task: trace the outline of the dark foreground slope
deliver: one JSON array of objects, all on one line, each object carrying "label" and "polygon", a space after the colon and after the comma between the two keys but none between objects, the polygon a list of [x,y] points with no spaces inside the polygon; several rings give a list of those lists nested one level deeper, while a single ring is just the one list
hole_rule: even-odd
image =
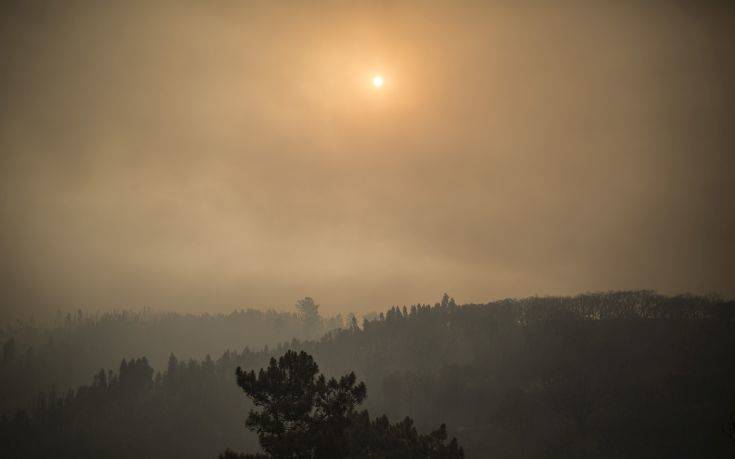
[{"label": "dark foreground slope", "polygon": [[374,414],[387,413],[392,419],[409,414],[424,432],[443,422],[465,448],[468,457],[536,458],[729,457],[733,448],[723,430],[735,405],[735,304],[715,299],[691,296],[667,297],[647,292],[620,292],[563,298],[533,298],[457,307],[450,301],[430,307],[393,308],[381,319],[330,334],[318,341],[296,342],[272,350],[227,352],[215,360],[180,362],[172,358],[165,370],[156,374],[144,359],[124,362],[116,373],[100,372],[91,384],[68,394],[45,394],[26,412],[3,420],[0,428],[2,457],[40,457],[54,452],[53,457],[214,457],[226,448],[255,451],[258,443],[242,426],[249,406],[233,380],[235,367],[258,368],[287,348],[302,349],[313,355],[326,375],[355,371],[369,388],[366,406]]}]

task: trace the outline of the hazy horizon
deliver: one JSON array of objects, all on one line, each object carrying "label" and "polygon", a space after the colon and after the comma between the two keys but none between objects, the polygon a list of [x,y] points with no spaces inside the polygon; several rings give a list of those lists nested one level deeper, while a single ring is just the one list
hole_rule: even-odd
[{"label": "hazy horizon", "polygon": [[[226,312],[243,307],[289,309],[299,297],[313,296],[325,314],[381,311],[392,305],[436,302],[446,290],[461,303],[537,295],[570,295],[591,291],[651,289],[661,292],[735,295],[735,200],[733,196],[734,147],[735,5],[722,2],[556,2],[423,2],[289,3],[3,2],[0,8],[0,226],[0,320],[80,308],[91,311],[147,307],[184,312]],[[370,81],[378,73],[386,82],[379,90]]]}]

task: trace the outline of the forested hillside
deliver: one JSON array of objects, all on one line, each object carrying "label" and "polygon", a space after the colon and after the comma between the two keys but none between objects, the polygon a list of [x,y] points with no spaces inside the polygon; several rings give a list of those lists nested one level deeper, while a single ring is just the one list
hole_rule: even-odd
[{"label": "forested hillside", "polygon": [[[424,432],[446,422],[449,437],[457,436],[468,457],[534,458],[727,457],[734,451],[724,429],[735,406],[735,303],[714,298],[691,296],[668,297],[644,291],[502,301],[481,305],[456,305],[447,297],[439,304],[392,308],[374,321],[354,322],[315,341],[292,340],[277,347],[226,351],[213,359],[187,360],[170,356],[166,368],[154,368],[139,349],[113,371],[99,371],[87,385],[66,393],[44,393],[24,412],[3,418],[0,434],[5,457],[41,457],[53,452],[55,457],[213,457],[227,448],[256,452],[257,440],[242,426],[250,404],[235,384],[235,368],[257,369],[287,349],[304,350],[314,356],[325,375],[340,375],[352,370],[369,387],[365,407],[374,415],[386,413],[393,421],[409,415]],[[12,381],[20,360],[37,358],[7,351],[2,364],[3,384]],[[55,375],[39,371],[37,378],[44,382]],[[61,359],[71,365],[77,356],[70,354]]]},{"label": "forested hillside", "polygon": [[[207,355],[217,356],[227,349],[241,350],[246,347],[257,349],[297,339],[317,339],[327,331],[344,326],[342,316],[323,318],[319,315],[318,308],[309,297],[298,302],[294,312],[259,311],[254,309],[240,310],[227,314],[186,315],[174,313],[158,313],[147,309],[140,311],[123,311],[101,314],[86,314],[80,310],[73,314],[59,314],[50,325],[29,321],[18,321],[0,329],[0,342],[4,344],[0,358],[3,362],[3,370],[0,374],[0,414],[7,414],[27,405],[39,392],[54,389],[62,392],[90,382],[90,376],[102,368],[116,367],[122,359],[143,355],[154,369],[163,369],[172,353],[183,359],[203,360]],[[302,311],[298,305],[305,300],[308,311]]]}]

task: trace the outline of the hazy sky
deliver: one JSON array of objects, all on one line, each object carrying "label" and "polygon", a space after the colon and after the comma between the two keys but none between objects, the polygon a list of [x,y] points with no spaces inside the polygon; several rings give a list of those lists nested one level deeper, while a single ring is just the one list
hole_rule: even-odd
[{"label": "hazy sky", "polygon": [[[184,311],[224,311],[239,307],[289,307],[299,296],[314,296],[326,313],[383,309],[391,304],[436,301],[446,289],[462,303],[503,297],[633,288],[735,295],[735,108],[735,8],[724,2],[519,1],[495,2],[52,2],[4,1],[0,7],[0,297],[3,318],[81,307],[90,310],[141,306]],[[370,86],[373,74],[386,78],[381,90]]]}]

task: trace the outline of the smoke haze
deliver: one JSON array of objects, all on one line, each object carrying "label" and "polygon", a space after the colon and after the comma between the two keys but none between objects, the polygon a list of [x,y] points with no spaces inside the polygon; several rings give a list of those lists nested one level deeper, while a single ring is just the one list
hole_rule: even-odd
[{"label": "smoke haze", "polygon": [[[735,294],[735,201],[732,194],[735,57],[734,7],[712,2],[564,2],[543,6],[530,2],[405,3],[401,2],[219,2],[215,4],[191,2],[3,2],[0,11],[0,301],[3,319],[81,307],[93,309],[148,306],[183,311],[221,311],[243,306],[290,307],[297,297],[314,296],[327,313],[383,309],[386,305],[436,300],[445,289],[464,303],[502,297],[648,287],[660,291]],[[376,92],[369,83],[374,73],[385,75],[385,88]]]}]

